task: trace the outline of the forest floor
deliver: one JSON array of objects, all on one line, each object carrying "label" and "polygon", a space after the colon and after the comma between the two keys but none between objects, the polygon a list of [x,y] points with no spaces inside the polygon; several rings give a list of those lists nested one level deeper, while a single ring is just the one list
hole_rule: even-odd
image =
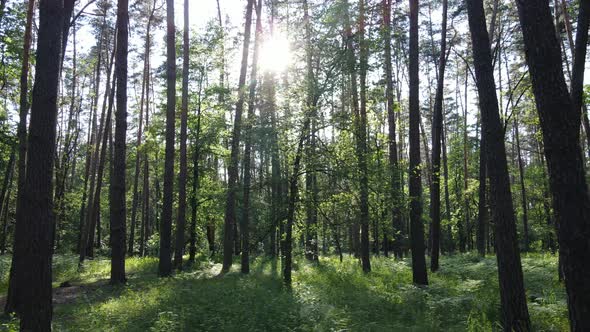
[{"label": "forest floor", "polygon": [[[366,276],[355,259],[346,256],[341,264],[336,257],[321,257],[319,266],[314,266],[299,258],[294,266],[293,287],[291,292],[282,287],[280,263],[260,257],[253,261],[250,276],[241,275],[237,263],[232,271],[222,277],[217,276],[221,266],[203,258],[195,264],[170,278],[157,278],[157,258],[128,258],[127,263],[128,282],[126,286],[108,286],[109,262],[106,258],[86,262],[82,270],[78,272],[76,256],[55,256],[54,331],[360,331],[500,331],[499,297],[495,257],[480,258],[472,253],[442,258],[440,272],[429,274],[430,286],[422,288],[412,286],[410,260],[397,261],[391,258],[375,257],[371,260],[373,271]],[[523,267],[532,323],[535,331],[569,331],[565,293],[557,277],[557,260],[555,255],[528,254],[523,256]],[[7,258],[0,257],[0,300],[6,296],[9,262]],[[17,321],[13,318],[0,316],[0,331],[16,331]],[[70,287],[58,287],[67,280]]]}]

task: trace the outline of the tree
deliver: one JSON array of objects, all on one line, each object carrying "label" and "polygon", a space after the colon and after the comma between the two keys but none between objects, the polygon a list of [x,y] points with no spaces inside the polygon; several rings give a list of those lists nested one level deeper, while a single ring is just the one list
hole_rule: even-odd
[{"label": "tree", "polygon": [[413,282],[419,285],[428,285],[425,257],[424,256],[424,226],[422,218],[422,197],[420,143],[420,118],[419,95],[419,72],[418,17],[419,0],[410,0],[410,29],[409,62],[409,79],[410,83],[409,98],[410,150],[410,168],[409,181],[410,209],[411,242],[412,256],[412,260]]},{"label": "tree", "polygon": [[504,130],[500,118],[493,71],[491,51],[482,0],[472,0],[467,2],[468,17],[472,43],[476,82],[479,94],[479,104],[482,116],[483,134],[485,142],[487,169],[490,182],[490,199],[492,203],[492,216],[494,220],[497,257],[503,325],[505,330],[527,331],[531,329],[525,294],[520,256],[518,249],[518,244],[515,219],[509,179],[504,139]]},{"label": "tree", "polygon": [[356,118],[357,124],[357,150],[358,162],[360,173],[360,212],[361,234],[361,259],[363,271],[366,273],[371,271],[369,245],[369,192],[368,179],[367,156],[367,89],[366,79],[368,67],[368,46],[365,37],[365,5],[364,0],[360,0],[359,3],[359,38],[360,50],[359,59],[360,65],[359,69],[360,83],[360,108]]},{"label": "tree", "polygon": [[442,22],[440,54],[440,58],[438,66],[438,76],[434,108],[434,112],[432,130],[432,177],[430,194],[431,200],[431,206],[430,213],[432,226],[431,229],[431,271],[436,272],[439,267],[440,244],[441,230],[440,223],[441,219],[440,206],[440,170],[443,116],[443,104],[444,82],[447,55],[446,48],[447,18],[447,14],[448,0],[443,0],[442,5]]},{"label": "tree", "polygon": [[[391,46],[391,0],[383,0],[384,47],[384,56],[386,83],[386,92],[388,123],[388,132],[389,164],[391,175],[391,185],[392,223],[394,235],[393,238],[393,251],[395,256],[399,258],[402,256],[401,243],[402,239],[401,232],[403,228],[401,203],[401,197],[400,193],[401,189],[401,185],[398,161],[398,148],[396,140],[396,122],[395,107],[393,85]],[[385,249],[390,244],[384,243]]]},{"label": "tree", "polygon": [[57,113],[58,84],[62,52],[61,48],[64,11],[63,1],[53,0],[41,0],[39,6],[39,32],[37,46],[36,68],[28,140],[27,166],[23,190],[22,206],[28,206],[17,217],[13,260],[14,264],[14,275],[11,279],[18,304],[14,306],[21,319],[20,328],[25,331],[50,331],[52,314],[52,253],[54,216],[52,210],[53,167],[55,150]]},{"label": "tree", "polygon": [[520,24],[524,37],[525,53],[542,130],[545,154],[549,171],[550,188],[552,193],[562,265],[568,299],[570,325],[572,331],[582,331],[590,329],[590,269],[588,258],[590,254],[590,245],[588,241],[590,237],[590,199],[587,188],[579,134],[581,114],[579,82],[583,80],[583,76],[588,34],[588,21],[590,13],[590,4],[587,0],[580,3],[574,62],[583,65],[573,66],[579,69],[572,80],[572,96],[568,92],[563,73],[561,53],[547,1],[517,1]]},{"label": "tree", "polygon": [[182,257],[184,249],[184,241],[186,218],[186,208],[187,204],[186,189],[187,167],[187,128],[188,106],[189,62],[189,2],[185,0],[184,3],[183,56],[182,87],[181,121],[180,142],[180,169],[178,182],[179,202],[177,219],[176,240],[174,263],[175,267],[180,270],[182,269]]},{"label": "tree", "polygon": [[258,69],[258,59],[260,44],[262,36],[262,25],[261,20],[262,4],[262,0],[258,0],[256,4],[256,27],[255,42],[251,73],[251,82],[249,86],[249,94],[247,115],[248,115],[245,125],[245,150],[244,154],[243,199],[243,213],[241,223],[242,246],[241,265],[241,273],[248,274],[250,270],[249,263],[250,245],[249,232],[250,206],[251,178],[252,174],[251,169],[252,162],[251,158],[253,133],[252,127],[255,122],[255,114],[254,110],[256,99],[256,93]]},{"label": "tree", "polygon": [[[22,200],[26,173],[27,141],[27,117],[29,110],[29,81],[30,52],[32,40],[32,25],[34,16],[35,4],[34,0],[29,0],[27,14],[27,18],[23,50],[20,78],[19,109],[19,121],[17,129],[18,147],[18,159],[17,168],[18,172],[17,183],[17,215],[22,211],[22,203],[18,203]],[[9,287],[4,312],[8,314],[17,310],[18,300],[16,297],[16,284],[19,282],[14,280],[14,258],[11,262],[11,271],[9,277]],[[3,15],[6,1],[1,1],[0,15]],[[6,237],[6,233],[2,236]]]},{"label": "tree", "polygon": [[166,141],[165,156],[164,175],[163,204],[160,225],[160,240],[159,275],[163,277],[169,276],[172,270],[171,243],[172,214],[173,202],[173,186],[175,150],[175,119],[176,97],[175,89],[176,79],[176,58],[175,35],[174,10],[174,0],[166,0],[167,6],[167,35],[166,39],[167,51],[166,71],[167,83],[166,132]]},{"label": "tree", "polygon": [[230,159],[228,167],[228,182],[226,202],[224,228],[224,241],[222,273],[229,272],[232,262],[232,247],[234,240],[233,234],[236,223],[236,196],[238,188],[237,184],[238,172],[239,146],[241,133],[243,106],[245,97],[245,85],[248,62],[248,58],[252,20],[252,13],[254,4],[254,0],[248,0],[246,11],[245,27],[241,66],[238,87],[238,101],[237,99],[232,138]]},{"label": "tree", "polygon": [[117,44],[115,70],[117,85],[116,99],[117,107],[115,114],[114,156],[110,190],[110,206],[111,266],[111,284],[125,283],[125,281],[126,219],[126,139],[127,119],[127,64],[128,42],[128,0],[118,0],[117,21]]}]

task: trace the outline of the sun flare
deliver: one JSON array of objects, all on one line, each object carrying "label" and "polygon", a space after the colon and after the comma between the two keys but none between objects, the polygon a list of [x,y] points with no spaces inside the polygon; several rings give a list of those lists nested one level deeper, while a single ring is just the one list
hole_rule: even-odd
[{"label": "sun flare", "polygon": [[286,36],[279,34],[275,34],[272,38],[264,42],[261,48],[261,66],[264,71],[281,72],[287,69],[291,61],[291,55],[290,44]]}]

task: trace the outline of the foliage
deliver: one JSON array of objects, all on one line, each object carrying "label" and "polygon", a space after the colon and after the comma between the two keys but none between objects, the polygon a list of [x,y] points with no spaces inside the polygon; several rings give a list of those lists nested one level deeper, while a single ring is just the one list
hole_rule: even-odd
[{"label": "foliage", "polygon": [[[125,287],[115,287],[105,284],[109,274],[109,260],[102,259],[86,262],[82,270],[77,272],[75,257],[57,256],[55,263],[55,286],[66,280],[85,287],[75,300],[55,306],[54,330],[59,331],[229,331],[233,330],[258,331],[500,331],[499,296],[495,257],[481,258],[472,253],[442,258],[440,273],[432,274],[430,286],[422,288],[411,285],[411,269],[409,260],[395,260],[388,258],[372,258],[373,271],[366,276],[355,259],[348,257],[341,263],[334,256],[322,257],[318,267],[299,260],[294,276],[294,284],[292,293],[283,288],[280,276],[280,262],[262,258],[254,259],[252,275],[245,276],[233,271],[222,277],[216,276],[219,266],[200,256],[196,264],[170,278],[157,278],[157,260],[153,258],[129,258],[127,262],[129,282]],[[565,295],[562,284],[558,281],[556,255],[528,254],[522,258],[531,318],[535,331],[563,331],[568,329]],[[10,319],[5,318],[1,323],[10,325]],[[0,260],[1,266],[7,266],[8,261]]]}]

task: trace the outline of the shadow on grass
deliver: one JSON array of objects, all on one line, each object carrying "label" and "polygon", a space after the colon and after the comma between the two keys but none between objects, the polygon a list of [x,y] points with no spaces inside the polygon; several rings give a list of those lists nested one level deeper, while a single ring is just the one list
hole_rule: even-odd
[{"label": "shadow on grass", "polygon": [[[56,309],[56,330],[69,331],[102,331],[106,330],[123,331],[214,331],[222,330],[267,331],[310,330],[299,316],[300,305],[290,293],[284,291],[281,279],[264,272],[246,276],[231,272],[221,278],[213,277],[212,273],[201,273],[197,266],[169,278],[158,278],[156,273],[151,270],[147,273],[129,279],[127,286],[106,286],[88,294],[77,303],[61,306]],[[265,262],[254,268],[264,270],[267,263],[272,271],[272,262]]]}]

